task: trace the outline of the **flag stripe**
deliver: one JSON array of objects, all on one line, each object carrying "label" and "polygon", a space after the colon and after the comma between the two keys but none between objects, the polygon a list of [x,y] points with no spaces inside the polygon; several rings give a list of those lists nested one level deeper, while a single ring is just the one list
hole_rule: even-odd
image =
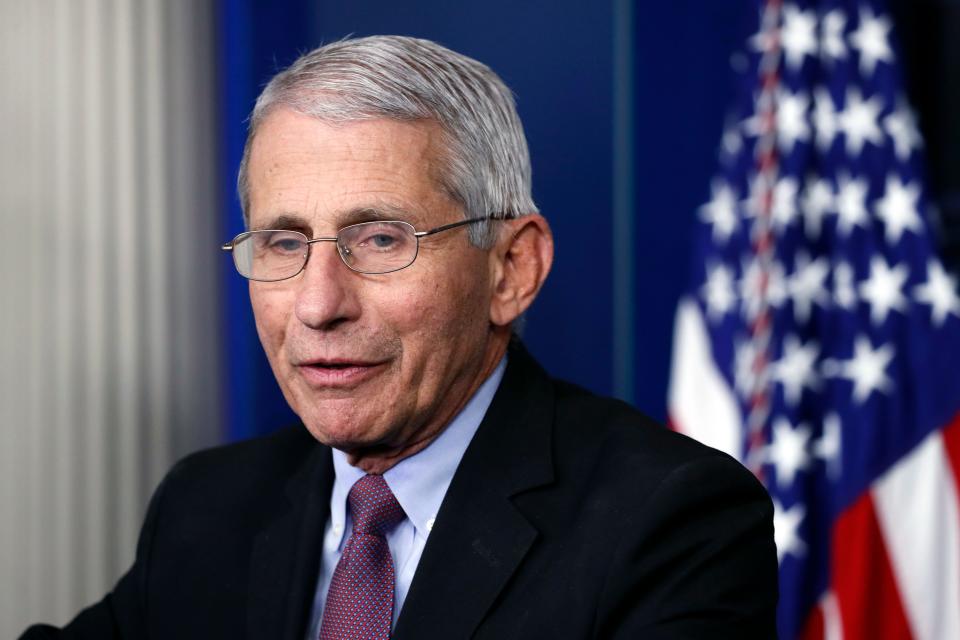
[{"label": "flag stripe", "polygon": [[674,373],[671,379],[668,404],[671,424],[677,430],[737,458],[741,458],[741,417],[736,398],[715,364],[711,354],[710,341],[700,309],[694,301],[687,298],[680,302],[676,317],[673,358],[671,369]]},{"label": "flag stripe", "polygon": [[960,486],[960,411],[954,417],[950,424],[944,429],[943,436],[944,445],[947,456],[950,463],[955,486]]},{"label": "flag stripe", "polygon": [[825,640],[825,626],[824,613],[821,606],[817,606],[812,611],[799,636],[799,640]]},{"label": "flag stripe", "polygon": [[822,612],[824,623],[824,640],[843,640],[842,620],[840,619],[839,606],[835,592],[828,591],[821,601],[819,608]]},{"label": "flag stripe", "polygon": [[820,602],[812,611],[802,631],[798,637],[801,640],[844,640],[843,632],[836,594],[829,590],[823,597]]},{"label": "flag stripe", "polygon": [[832,574],[833,586],[837,596],[844,637],[853,639],[868,638],[872,640],[909,640],[913,637],[903,610],[899,593],[870,494],[865,494],[837,518],[833,537]]},{"label": "flag stripe", "polygon": [[960,638],[960,621],[955,613],[960,603],[960,513],[958,507],[956,482],[945,448],[942,432],[934,432],[892,468],[874,485],[873,494],[877,515],[913,634],[917,640],[938,640],[944,638]]},{"label": "flag stripe", "polygon": [[844,640],[836,594],[832,591],[828,591],[817,606],[813,609],[802,631],[798,636],[799,640]]}]

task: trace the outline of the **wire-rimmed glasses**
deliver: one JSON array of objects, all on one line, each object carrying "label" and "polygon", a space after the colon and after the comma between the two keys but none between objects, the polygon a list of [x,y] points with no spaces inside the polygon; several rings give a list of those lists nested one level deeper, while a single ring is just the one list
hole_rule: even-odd
[{"label": "wire-rimmed glasses", "polygon": [[480,217],[467,219],[419,232],[408,222],[392,220],[363,222],[341,228],[335,237],[308,238],[305,234],[290,230],[259,230],[243,232],[221,246],[222,250],[232,252],[234,263],[238,272],[247,279],[264,282],[274,282],[294,277],[304,269],[309,258],[311,244],[319,242],[335,242],[340,257],[346,266],[354,271],[365,274],[385,274],[403,269],[411,265],[418,255],[420,238],[481,221],[495,219],[490,217]]}]

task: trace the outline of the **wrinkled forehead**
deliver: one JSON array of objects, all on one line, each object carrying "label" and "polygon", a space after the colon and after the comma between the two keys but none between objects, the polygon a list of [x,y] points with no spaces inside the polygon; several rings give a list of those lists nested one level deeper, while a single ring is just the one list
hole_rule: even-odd
[{"label": "wrinkled forehead", "polygon": [[456,207],[439,176],[445,137],[439,125],[429,121],[413,122],[379,119],[331,123],[287,109],[276,109],[261,122],[252,145],[248,167],[248,212],[250,228],[270,228],[270,220],[298,218],[312,227],[322,226],[327,228],[372,219],[402,219],[415,224],[428,222],[428,212],[438,208],[447,210],[443,219],[449,220],[449,210]]}]

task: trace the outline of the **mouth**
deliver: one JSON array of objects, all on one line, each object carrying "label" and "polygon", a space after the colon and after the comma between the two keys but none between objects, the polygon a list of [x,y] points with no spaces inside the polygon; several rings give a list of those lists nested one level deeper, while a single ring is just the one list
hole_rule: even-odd
[{"label": "mouth", "polygon": [[305,362],[296,365],[296,368],[307,383],[313,388],[348,388],[359,384],[376,375],[386,367],[387,362],[365,361],[357,361],[341,359],[334,360],[317,360]]}]

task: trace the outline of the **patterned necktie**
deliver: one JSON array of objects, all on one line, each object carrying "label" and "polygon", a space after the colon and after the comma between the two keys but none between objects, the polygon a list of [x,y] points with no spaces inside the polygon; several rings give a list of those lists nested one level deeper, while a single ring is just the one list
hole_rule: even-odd
[{"label": "patterned necktie", "polygon": [[319,640],[384,640],[389,639],[393,613],[395,574],[392,559],[385,535],[405,517],[404,512],[382,476],[368,475],[359,480],[351,489],[348,498],[353,520],[352,533],[346,544],[331,581],[324,609]]}]

